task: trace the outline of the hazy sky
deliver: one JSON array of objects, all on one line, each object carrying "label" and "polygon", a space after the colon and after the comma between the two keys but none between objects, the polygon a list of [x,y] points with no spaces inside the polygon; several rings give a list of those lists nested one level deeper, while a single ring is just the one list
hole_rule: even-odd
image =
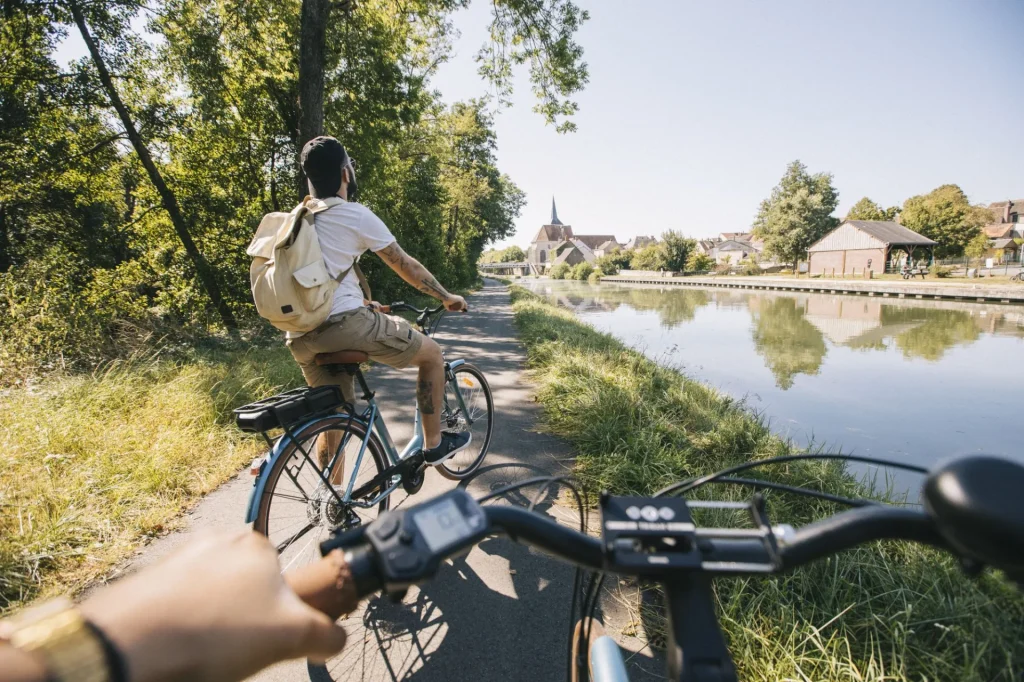
[{"label": "hazy sky", "polygon": [[[578,133],[559,135],[531,110],[533,97],[525,78],[520,79],[513,108],[497,118],[499,166],[527,193],[528,202],[510,242],[525,246],[549,216],[551,195],[557,199],[560,218],[578,233],[613,233],[620,239],[677,228],[694,237],[748,229],[757,209],[792,160],[801,159],[812,172],[831,171],[840,194],[839,216],[864,195],[888,206],[946,183],[958,183],[976,204],[1024,196],[1024,45],[1018,31],[1024,23],[1024,0],[897,0],[805,2],[788,1],[578,0],[592,14],[579,36],[590,71],[590,83],[579,97]],[[485,39],[489,3],[478,0],[455,20],[462,33],[457,53],[433,82],[449,101],[486,93],[472,57]]]},{"label": "hazy sky", "polygon": [[[519,75],[513,106],[496,117],[499,165],[527,194],[527,202],[510,242],[526,246],[550,214],[551,195],[557,198],[560,218],[581,234],[614,234],[619,239],[677,229],[696,238],[749,228],[759,206],[792,160],[801,159],[812,172],[833,172],[840,195],[839,216],[865,194],[887,207],[946,183],[958,183],[975,204],[1024,197],[1024,40],[1024,0],[700,0],[576,0],[592,14],[579,35],[591,80],[579,97],[578,132],[561,136],[531,109],[535,101],[524,72]],[[475,0],[454,19],[462,34],[455,56],[442,67],[433,84],[449,102],[487,94],[472,57],[487,38],[490,2]],[[85,52],[79,40],[69,40],[59,55],[63,60]]]}]

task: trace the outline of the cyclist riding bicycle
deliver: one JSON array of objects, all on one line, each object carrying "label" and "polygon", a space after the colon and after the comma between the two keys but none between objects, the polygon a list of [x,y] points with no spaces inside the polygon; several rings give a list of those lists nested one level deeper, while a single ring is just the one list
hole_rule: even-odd
[{"label": "cyclist riding bicycle", "polygon": [[[361,351],[371,359],[398,368],[414,366],[419,370],[416,395],[423,419],[424,461],[431,466],[439,464],[470,444],[470,433],[441,432],[441,407],[445,386],[444,361],[438,344],[415,329],[403,318],[387,315],[376,309],[378,304],[365,299],[359,283],[353,278],[344,276],[336,290],[329,318],[319,328],[304,334],[289,331],[286,343],[310,387],[339,384],[346,401],[354,403],[354,393],[351,375],[333,374],[329,367],[316,364],[316,355],[341,351]],[[448,292],[422,264],[405,253],[383,221],[365,206],[355,201],[358,189],[354,162],[337,138],[321,136],[308,141],[301,152],[301,162],[313,199],[307,203],[314,214],[314,222],[325,264],[331,277],[335,277],[351,268],[366,250],[373,251],[405,281],[420,291],[441,300],[449,311],[465,311],[467,307],[463,297]],[[318,448],[325,453],[332,444],[322,443]]]}]

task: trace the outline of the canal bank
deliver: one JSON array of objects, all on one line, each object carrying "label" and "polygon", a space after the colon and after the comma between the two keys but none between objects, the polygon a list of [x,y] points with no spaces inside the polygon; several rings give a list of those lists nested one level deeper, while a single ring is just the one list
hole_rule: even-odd
[{"label": "canal bank", "polygon": [[[872,680],[945,679],[1013,680],[1024,663],[1024,605],[1008,583],[989,574],[974,582],[965,578],[951,558],[907,543],[888,543],[883,547],[865,547],[771,580],[722,582],[717,593],[722,621],[742,679],[853,679]],[[792,452],[795,446],[774,436],[765,421],[750,413],[742,403],[651,360],[609,335],[600,333],[568,312],[518,287],[513,288],[514,312],[544,415],[544,428],[569,440],[576,449],[578,474],[594,488],[608,488],[621,493],[649,493],[667,482],[711,472],[743,461]],[[834,463],[803,463],[759,471],[758,477],[849,495],[864,494],[863,486]],[[802,523],[835,511],[830,503],[770,493],[770,514],[776,522]],[[750,492],[718,487],[708,494],[745,498]]]},{"label": "canal bank", "polygon": [[902,298],[982,302],[1008,304],[1024,304],[1024,285],[1008,285],[930,282],[908,280],[897,281],[851,279],[828,279],[822,278],[808,279],[787,277],[685,276],[671,276],[629,275],[606,276],[601,280],[611,283],[651,284],[687,287],[714,287],[761,290],[795,291]]}]

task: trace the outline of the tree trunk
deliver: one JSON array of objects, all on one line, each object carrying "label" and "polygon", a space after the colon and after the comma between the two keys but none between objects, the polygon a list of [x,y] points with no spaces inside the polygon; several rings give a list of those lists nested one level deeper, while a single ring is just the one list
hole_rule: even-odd
[{"label": "tree trunk", "polygon": [[199,251],[188,230],[187,224],[174,195],[165,182],[131,118],[130,113],[118,94],[95,41],[90,34],[83,14],[76,0],[70,0],[69,4],[74,20],[89,51],[103,86],[135,150],[151,181],[161,197],[162,204],[169,216],[175,231],[195,268],[201,284],[214,305],[224,325],[232,332],[237,329],[237,323],[220,290],[213,270]]},{"label": "tree trunk", "polygon": [[[324,105],[326,29],[330,7],[330,0],[302,0],[300,29],[298,97],[299,113],[297,146],[301,155],[301,147],[311,139],[324,133]],[[300,164],[298,172],[298,197],[300,201],[308,193],[308,185]]]},{"label": "tree trunk", "polygon": [[10,243],[9,240],[7,222],[7,209],[5,204],[0,203],[0,273],[7,272],[11,265]]}]

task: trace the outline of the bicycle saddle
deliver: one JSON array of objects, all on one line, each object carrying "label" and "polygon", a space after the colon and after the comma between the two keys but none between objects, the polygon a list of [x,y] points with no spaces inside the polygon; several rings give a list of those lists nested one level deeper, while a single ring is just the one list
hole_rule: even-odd
[{"label": "bicycle saddle", "polygon": [[321,366],[330,365],[357,365],[366,361],[370,358],[367,353],[359,351],[346,350],[329,353],[320,353],[315,356],[315,360],[316,364]]},{"label": "bicycle saddle", "polygon": [[956,550],[983,563],[1003,570],[1015,577],[1024,575],[1024,505],[1020,502],[1024,489],[1024,466],[1012,461],[991,456],[977,456],[947,461],[930,474],[924,486],[923,495],[926,509],[937,522],[938,530]]}]

